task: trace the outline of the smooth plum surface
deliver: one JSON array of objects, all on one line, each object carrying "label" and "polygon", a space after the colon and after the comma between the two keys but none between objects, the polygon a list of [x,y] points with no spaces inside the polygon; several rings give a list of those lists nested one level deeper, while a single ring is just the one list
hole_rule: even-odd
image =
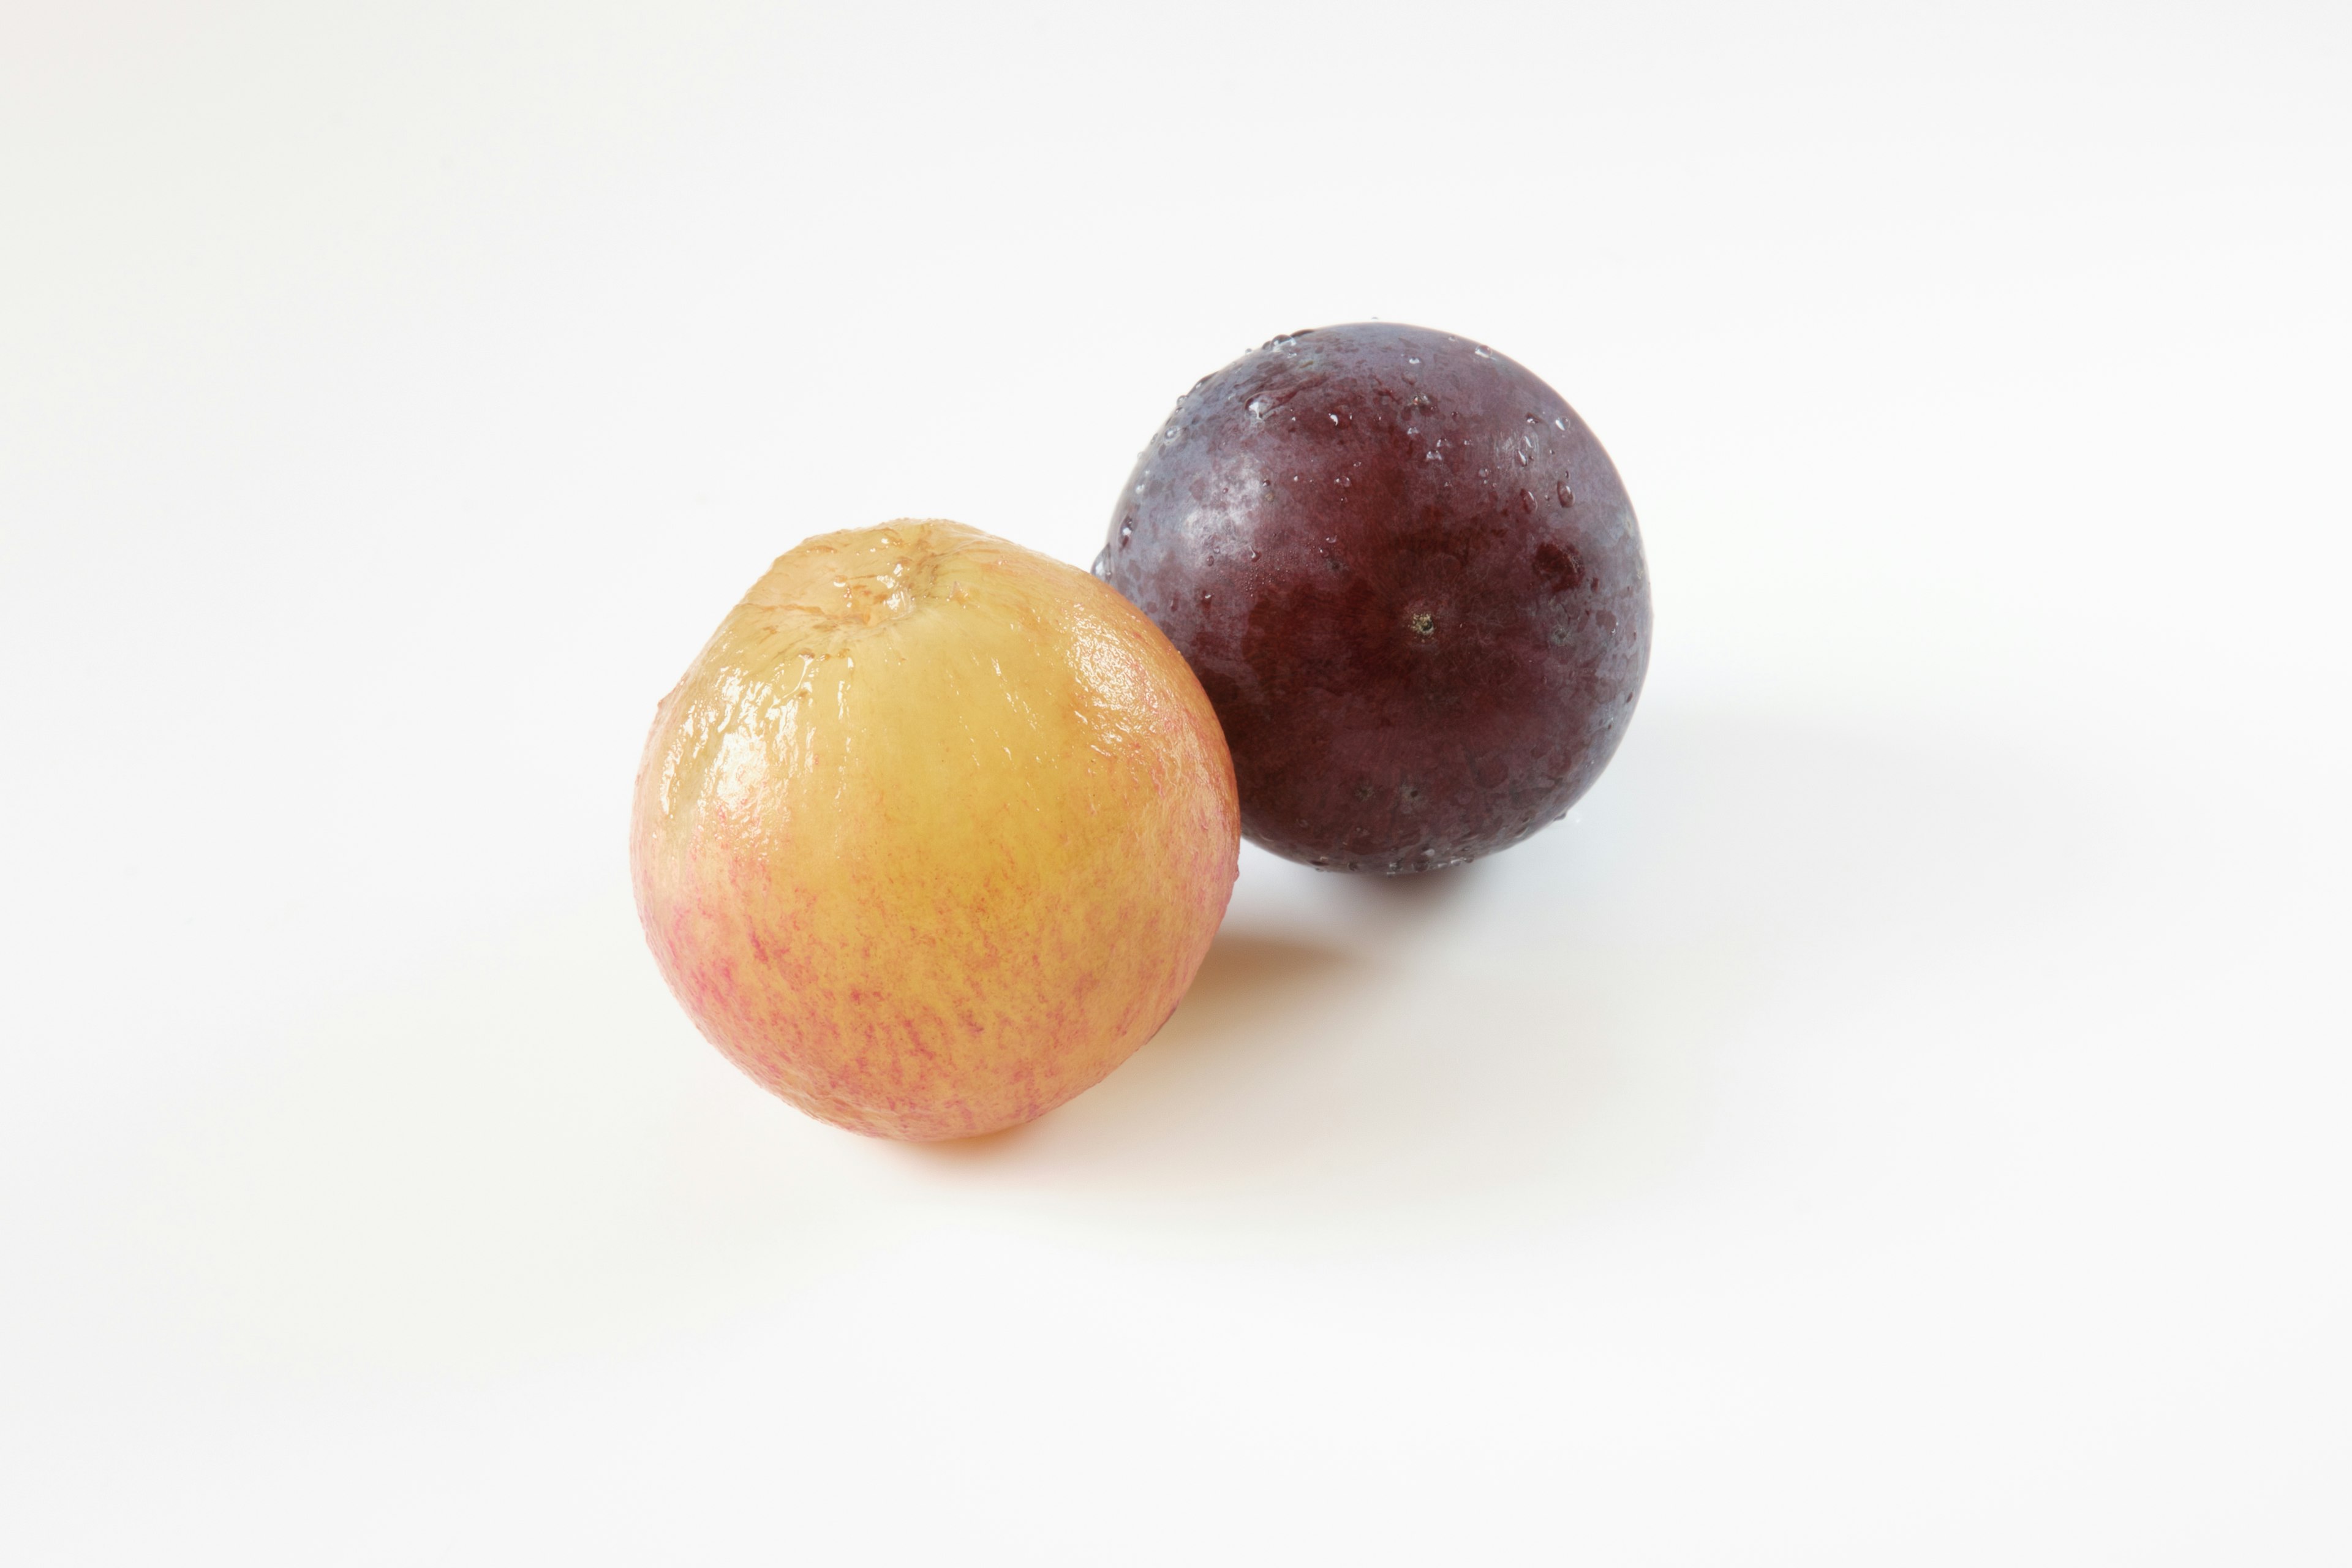
[{"label": "smooth plum surface", "polygon": [[1192,666],[1221,719],[1236,765],[1244,834],[1271,851],[1323,867],[1397,873],[1452,865],[1509,846],[1562,815],[1596,778],[1622,737],[1648,663],[1651,619],[1648,583],[1634,515],[1610,458],[1564,399],[1522,366],[1471,341],[1407,325],[1360,322],[1281,336],[1203,380],[1181,400],[1129,478],[1096,571],[1159,624]]}]

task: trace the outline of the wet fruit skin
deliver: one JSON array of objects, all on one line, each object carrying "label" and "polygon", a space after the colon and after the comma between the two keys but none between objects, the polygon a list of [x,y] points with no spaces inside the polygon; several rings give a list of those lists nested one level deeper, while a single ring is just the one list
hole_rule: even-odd
[{"label": "wet fruit skin", "polygon": [[1277,854],[1332,868],[1408,873],[1454,864],[1507,847],[1562,815],[1596,778],[1622,738],[1647,666],[1652,626],[1648,581],[1633,511],[1609,457],[1566,401],[1528,370],[1478,343],[1427,329],[1374,321],[1279,337],[1195,384],[1141,455],[1115,510],[1097,573],[1146,612],[1185,655],[1216,708],[1237,768],[1244,835]]},{"label": "wet fruit skin", "polygon": [[666,980],[704,1034],[750,1076],[814,1116],[871,1135],[931,1141],[989,1132],[1040,1115],[1100,1079],[1160,1026],[1193,979],[1235,882],[1239,820],[1231,763],[1207,699],[1174,648],[1131,605],[1087,573],[954,523],[928,521],[817,536],[782,556],[732,612],[657,710],[636,784],[631,837],[633,879],[643,928]]}]

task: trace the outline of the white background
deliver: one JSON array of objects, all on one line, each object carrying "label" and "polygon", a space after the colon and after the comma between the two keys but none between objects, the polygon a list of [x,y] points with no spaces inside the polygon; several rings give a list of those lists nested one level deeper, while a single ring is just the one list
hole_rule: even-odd
[{"label": "white background", "polygon": [[[2352,1557],[2352,1069],[2347,1060],[2352,16],[2342,5],[760,7],[562,4],[16,4],[0,15],[0,1557],[25,1563],[2339,1563]],[[1247,851],[1227,928],[1175,1021],[1107,1084],[1025,1131],[948,1149],[863,1142],[768,1100],[695,1037],[638,941],[624,875],[626,795],[652,705],[767,560],[812,531],[946,515],[1085,563],[1136,449],[1192,380],[1281,330],[1377,315],[1477,336],[1550,379],[1609,444],[1643,517],[1657,592],[1657,659],[1627,746],[1571,821],[1465,872],[1397,885],[1322,877]]]}]

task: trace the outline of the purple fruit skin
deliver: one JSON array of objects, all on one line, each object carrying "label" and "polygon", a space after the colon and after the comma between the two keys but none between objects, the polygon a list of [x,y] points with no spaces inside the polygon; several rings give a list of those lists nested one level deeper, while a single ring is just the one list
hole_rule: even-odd
[{"label": "purple fruit skin", "polygon": [[1244,835],[1274,853],[1334,869],[1404,873],[1456,864],[1512,845],[1564,814],[1599,775],[1623,736],[1647,667],[1651,636],[1650,590],[1635,518],[1612,463],[1561,396],[1519,364],[1467,340],[1417,327],[1377,322],[1335,326],[1277,338],[1202,381],[1177,405],[1128,480],[1096,571],[1159,624],[1190,662],[1222,719],[1238,776]]}]

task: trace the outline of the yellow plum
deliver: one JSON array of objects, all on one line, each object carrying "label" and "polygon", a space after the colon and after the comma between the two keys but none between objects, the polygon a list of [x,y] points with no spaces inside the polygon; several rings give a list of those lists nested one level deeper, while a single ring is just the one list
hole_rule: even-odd
[{"label": "yellow plum", "polygon": [[749,1076],[816,1117],[871,1135],[932,1141],[980,1134],[1033,1120],[1101,1079],[1162,1025],[1193,978],[1228,902],[1236,872],[1240,820],[1233,764],[1213,708],[1181,656],[1149,619],[1089,574],[953,522],[913,521],[814,537],[781,557],[735,607],[657,710],[635,787],[632,873],[644,931],[667,983],[703,1033]]}]

